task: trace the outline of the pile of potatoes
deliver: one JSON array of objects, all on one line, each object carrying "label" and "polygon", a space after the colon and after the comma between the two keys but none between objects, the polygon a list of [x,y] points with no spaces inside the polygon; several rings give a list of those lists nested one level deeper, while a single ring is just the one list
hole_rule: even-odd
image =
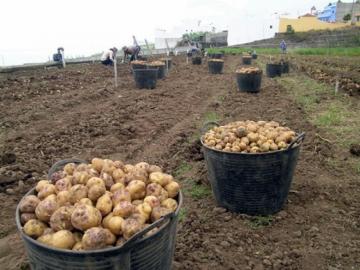
[{"label": "pile of potatoes", "polygon": [[166,64],[164,62],[160,61],[151,61],[153,62],[149,62],[148,61],[147,66],[155,66],[155,67],[159,66],[163,66]]},{"label": "pile of potatoes", "polygon": [[131,64],[134,65],[146,65],[146,61],[138,60],[134,60],[136,61],[132,61]]},{"label": "pile of potatoes", "polygon": [[225,60],[212,58],[207,61],[211,62],[225,62],[223,61]]},{"label": "pile of potatoes", "polygon": [[237,68],[236,73],[243,74],[258,74],[262,73],[262,70],[256,67],[245,67],[243,68],[238,69]]},{"label": "pile of potatoes", "polygon": [[[131,237],[165,215],[175,211],[178,207],[177,197],[180,187],[171,175],[164,173],[160,167],[143,162],[132,165],[106,159],[94,158],[90,164],[84,164],[76,165],[72,163],[66,164],[63,170],[53,174],[51,180],[40,180],[35,187],[36,195],[25,196],[19,204],[20,218],[25,234],[48,246],[78,251],[101,249],[114,246],[121,246]],[[157,229],[153,229],[146,234],[154,233]]]},{"label": "pile of potatoes", "polygon": [[296,138],[296,133],[289,128],[280,126],[279,122],[272,121],[268,122],[264,121],[236,121],[223,126],[215,127],[208,131],[202,138],[203,143],[210,148],[222,151],[230,152],[253,153],[262,153],[286,149],[291,142]]}]

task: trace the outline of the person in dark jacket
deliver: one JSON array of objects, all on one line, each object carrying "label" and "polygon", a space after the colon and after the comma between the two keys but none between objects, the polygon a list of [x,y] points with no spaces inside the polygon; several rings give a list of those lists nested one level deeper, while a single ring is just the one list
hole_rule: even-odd
[{"label": "person in dark jacket", "polygon": [[134,46],[129,46],[131,47],[124,46],[122,49],[124,53],[124,58],[123,60],[124,62],[126,58],[127,60],[128,55],[131,55],[130,62],[138,59],[138,55],[141,49],[140,46],[136,45]]}]

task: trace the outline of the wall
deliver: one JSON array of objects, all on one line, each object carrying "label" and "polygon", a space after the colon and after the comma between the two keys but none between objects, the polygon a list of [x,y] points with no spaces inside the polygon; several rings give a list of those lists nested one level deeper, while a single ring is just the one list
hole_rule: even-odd
[{"label": "wall", "polygon": [[[329,23],[318,20],[316,17],[300,17],[297,19],[280,18],[279,27],[279,33],[285,33],[287,29],[287,25],[291,25],[295,32],[306,32],[312,30],[323,30],[328,29],[330,30],[342,28],[350,25],[350,21],[349,23]],[[360,22],[357,22],[357,25],[360,26]]]},{"label": "wall", "polygon": [[[336,15],[336,19],[338,22],[342,22],[343,21],[343,17],[347,14],[352,14],[352,8],[353,4],[351,3],[337,3]],[[354,14],[360,13],[360,3],[354,3]]]}]

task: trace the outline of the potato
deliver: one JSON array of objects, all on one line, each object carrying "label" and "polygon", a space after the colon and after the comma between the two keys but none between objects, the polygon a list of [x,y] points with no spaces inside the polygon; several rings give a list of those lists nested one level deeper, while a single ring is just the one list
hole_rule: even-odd
[{"label": "potato", "polygon": [[56,189],[54,185],[52,184],[44,184],[44,185],[38,193],[37,195],[40,200],[42,200],[46,198],[48,196],[52,194],[56,194]]},{"label": "potato", "polygon": [[23,225],[28,222],[28,221],[32,219],[36,219],[36,217],[35,213],[22,213],[20,216],[20,221],[22,225]]},{"label": "potato", "polygon": [[29,195],[25,197],[21,200],[19,207],[19,209],[21,213],[34,213],[36,208],[40,201],[39,198],[34,195]]},{"label": "potato", "polygon": [[147,170],[151,167],[150,166],[148,163],[144,162],[140,162],[136,164],[135,167],[135,168],[140,169],[147,171],[149,171]]},{"label": "potato", "polygon": [[51,216],[59,207],[58,202],[57,204],[56,200],[50,199],[45,199],[38,204],[35,210],[36,217],[41,221],[45,222],[49,222]]},{"label": "potato", "polygon": [[126,189],[125,188],[123,189],[117,190],[113,195],[112,197],[113,205],[117,205],[120,201],[126,201],[131,202],[131,196],[130,192]]},{"label": "potato", "polygon": [[99,185],[103,185],[105,186],[104,180],[98,177],[93,177],[89,179],[86,185],[86,186],[89,190],[92,186]]},{"label": "potato", "polygon": [[93,158],[91,162],[92,167],[100,173],[102,170],[104,164],[104,160],[102,159],[97,158]]},{"label": "potato", "polygon": [[76,204],[86,204],[84,205],[94,206],[92,201],[88,198],[83,198]]},{"label": "potato", "polygon": [[72,249],[74,251],[83,251],[84,249],[82,245],[82,242],[76,242]]},{"label": "potato", "polygon": [[114,165],[113,161],[108,159],[105,159],[103,165],[101,172],[104,173],[108,173],[106,174],[112,175],[114,170],[118,169],[114,166]]},{"label": "potato", "polygon": [[125,164],[123,168],[123,170],[126,174],[132,172],[135,168],[136,167],[130,164]]},{"label": "potato", "polygon": [[162,172],[162,169],[158,166],[154,165],[150,165],[148,169],[148,173],[150,174],[154,172]]},{"label": "potato", "polygon": [[142,199],[145,197],[146,193],[146,187],[145,183],[139,180],[134,180],[130,182],[126,188],[129,192],[132,200]]},{"label": "potato", "polygon": [[55,232],[52,228],[48,228],[48,227],[44,230],[43,235],[52,234]]},{"label": "potato", "polygon": [[118,169],[122,169],[124,167],[124,163],[120,160],[115,160],[113,163],[114,166]]},{"label": "potato", "polygon": [[167,199],[168,197],[168,193],[163,187],[161,190],[160,196],[158,196],[158,198],[160,201],[161,202]]},{"label": "potato", "polygon": [[114,216],[112,212],[110,213],[106,216],[103,218],[102,223],[102,227],[107,228],[109,227],[109,220]]},{"label": "potato", "polygon": [[83,233],[77,231],[72,233],[74,234],[73,235],[75,242],[81,242],[83,235]]},{"label": "potato", "polygon": [[107,235],[106,242],[107,245],[114,245],[116,241],[116,237],[110,230],[105,228],[106,229],[104,229]]},{"label": "potato", "polygon": [[54,247],[62,249],[72,249],[72,248],[75,244],[75,240],[73,235],[70,231],[66,230],[61,230],[56,232],[52,235],[52,239],[50,243],[51,246]]},{"label": "potato", "polygon": [[151,217],[151,221],[154,222],[158,220],[162,217],[172,212],[171,210],[165,207],[161,206],[160,207],[156,207],[152,210]]},{"label": "potato", "polygon": [[113,206],[110,194],[108,193],[106,193],[103,195],[97,200],[96,207],[99,210],[103,217],[110,213],[113,207]]},{"label": "potato", "polygon": [[63,178],[59,180],[55,183],[56,192],[59,193],[57,192],[63,191],[70,190],[71,186],[72,188],[72,183],[71,178],[67,177],[65,178]]},{"label": "potato", "polygon": [[124,189],[125,187],[125,185],[124,184],[119,182],[120,183],[115,183],[115,184],[111,186],[110,191],[111,193],[115,193],[117,190]]},{"label": "potato", "polygon": [[270,149],[270,143],[266,142],[265,142],[261,144],[260,147],[260,151],[263,152],[268,152]]},{"label": "potato", "polygon": [[44,234],[37,238],[37,242],[38,241],[43,244],[50,246],[52,246],[53,234],[53,233],[49,234]]},{"label": "potato", "polygon": [[141,222],[143,224],[144,224],[149,220],[152,210],[151,206],[147,203],[144,203],[137,206],[136,207],[135,212],[136,214],[140,214]]},{"label": "potato", "polygon": [[147,184],[146,191],[146,196],[152,196],[159,197],[161,195],[162,191],[162,186],[156,183],[152,183],[148,185]]},{"label": "potato", "polygon": [[107,227],[104,227],[110,230],[113,234],[117,235],[121,235],[122,233],[122,224],[124,220],[122,217],[118,216],[112,216],[112,218],[111,216],[107,222],[106,221]]},{"label": "potato", "polygon": [[76,206],[71,216],[71,222],[74,228],[78,229],[79,230],[84,231],[92,227],[96,227],[100,225],[102,217],[100,211],[97,209],[91,206],[83,204],[81,204]]},{"label": "potato", "polygon": [[86,230],[82,239],[82,246],[84,250],[93,250],[105,248],[107,244],[108,235],[104,228],[97,227],[96,227]]},{"label": "potato", "polygon": [[134,180],[139,180],[145,183],[146,185],[148,182],[148,174],[146,170],[138,168],[133,169],[131,172],[126,175],[125,183],[128,182],[128,183]]},{"label": "potato", "polygon": [[70,204],[70,191],[66,190],[62,191],[60,191],[57,195],[56,199],[59,205],[60,206],[64,206]]},{"label": "potato", "polygon": [[100,176],[101,179],[103,179],[105,186],[107,190],[110,190],[111,187],[114,183],[114,181],[111,175],[107,174],[109,173],[102,172]]},{"label": "potato", "polygon": [[130,216],[134,211],[135,210],[135,206],[131,203],[127,201],[122,201],[115,205],[115,206],[113,210],[113,215],[117,216],[121,216],[122,218],[126,218]]},{"label": "potato", "polygon": [[87,164],[81,163],[83,164],[79,164],[78,167],[77,165],[74,172],[87,172],[89,169],[90,168],[88,164]]},{"label": "potato", "polygon": [[71,184],[75,185],[77,184],[86,185],[88,181],[91,177],[91,175],[87,172],[89,171],[75,171],[73,174],[73,179],[72,177],[73,183]]},{"label": "potato", "polygon": [[119,237],[116,242],[115,246],[119,246],[117,247],[122,246],[125,244],[126,240],[125,238],[121,237]]},{"label": "potato", "polygon": [[113,179],[115,182],[116,183],[121,183],[125,184],[124,183],[125,174],[123,170],[118,168],[119,169],[115,169],[112,174]]},{"label": "potato", "polygon": [[167,186],[166,184],[165,189],[168,193],[168,197],[171,198],[175,198],[178,194],[180,189],[180,185],[177,182],[174,181],[170,182]]},{"label": "potato", "polygon": [[69,163],[65,165],[63,171],[68,175],[73,175],[73,173],[76,167],[75,163]]},{"label": "potato", "polygon": [[37,192],[41,192],[40,191],[46,184],[50,184],[50,181],[48,180],[40,180],[37,184],[35,189],[36,189]]},{"label": "potato", "polygon": [[166,174],[164,173],[158,172],[154,172],[149,175],[149,181],[152,183],[156,183],[162,186],[166,186],[172,179],[171,175]]},{"label": "potato", "polygon": [[129,219],[124,220],[122,224],[122,227],[123,237],[127,240],[133,236],[133,235],[142,230],[143,226],[139,220],[131,218],[127,218]]},{"label": "potato", "polygon": [[25,234],[31,237],[36,238],[41,236],[46,228],[47,228],[46,224],[36,219],[29,219],[31,220],[27,221],[23,228]]},{"label": "potato", "polygon": [[165,208],[169,209],[174,212],[177,208],[178,206],[177,201],[171,198],[169,198],[161,202],[161,206],[165,207]]},{"label": "potato", "polygon": [[87,198],[88,194],[88,189],[86,186],[78,184],[72,186],[70,190],[70,203],[74,204],[79,201],[83,198]]},{"label": "potato", "polygon": [[160,206],[160,201],[157,197],[153,196],[147,196],[146,198],[145,196],[144,203],[148,203],[151,207],[152,208],[157,207],[155,206]]},{"label": "potato", "polygon": [[56,231],[65,230],[70,230],[70,232],[73,228],[71,221],[71,216],[74,210],[74,206],[63,206],[59,208],[52,214],[52,215],[50,219],[50,226],[56,233]]},{"label": "potato", "polygon": [[283,149],[287,148],[287,144],[283,141],[281,141],[277,144],[279,149]]},{"label": "potato", "polygon": [[105,185],[103,184],[97,184],[92,186],[91,186],[88,191],[88,198],[94,202],[96,202],[101,196],[105,194],[106,190]]}]

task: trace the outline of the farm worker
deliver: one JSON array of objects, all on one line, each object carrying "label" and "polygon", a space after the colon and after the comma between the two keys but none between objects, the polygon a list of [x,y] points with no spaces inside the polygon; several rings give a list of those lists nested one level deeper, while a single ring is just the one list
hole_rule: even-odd
[{"label": "farm worker", "polygon": [[280,43],[280,47],[282,51],[282,53],[286,53],[287,46],[284,40],[283,39]]},{"label": "farm worker", "polygon": [[122,49],[124,53],[124,57],[123,62],[124,62],[128,55],[131,55],[130,62],[138,59],[138,55],[141,49],[140,46],[136,45],[134,46],[129,46],[131,47],[124,46]]},{"label": "farm worker", "polygon": [[116,47],[113,47],[106,51],[105,50],[101,58],[101,63],[105,65],[110,65],[112,66],[116,57],[116,55],[117,51],[118,51]]}]

